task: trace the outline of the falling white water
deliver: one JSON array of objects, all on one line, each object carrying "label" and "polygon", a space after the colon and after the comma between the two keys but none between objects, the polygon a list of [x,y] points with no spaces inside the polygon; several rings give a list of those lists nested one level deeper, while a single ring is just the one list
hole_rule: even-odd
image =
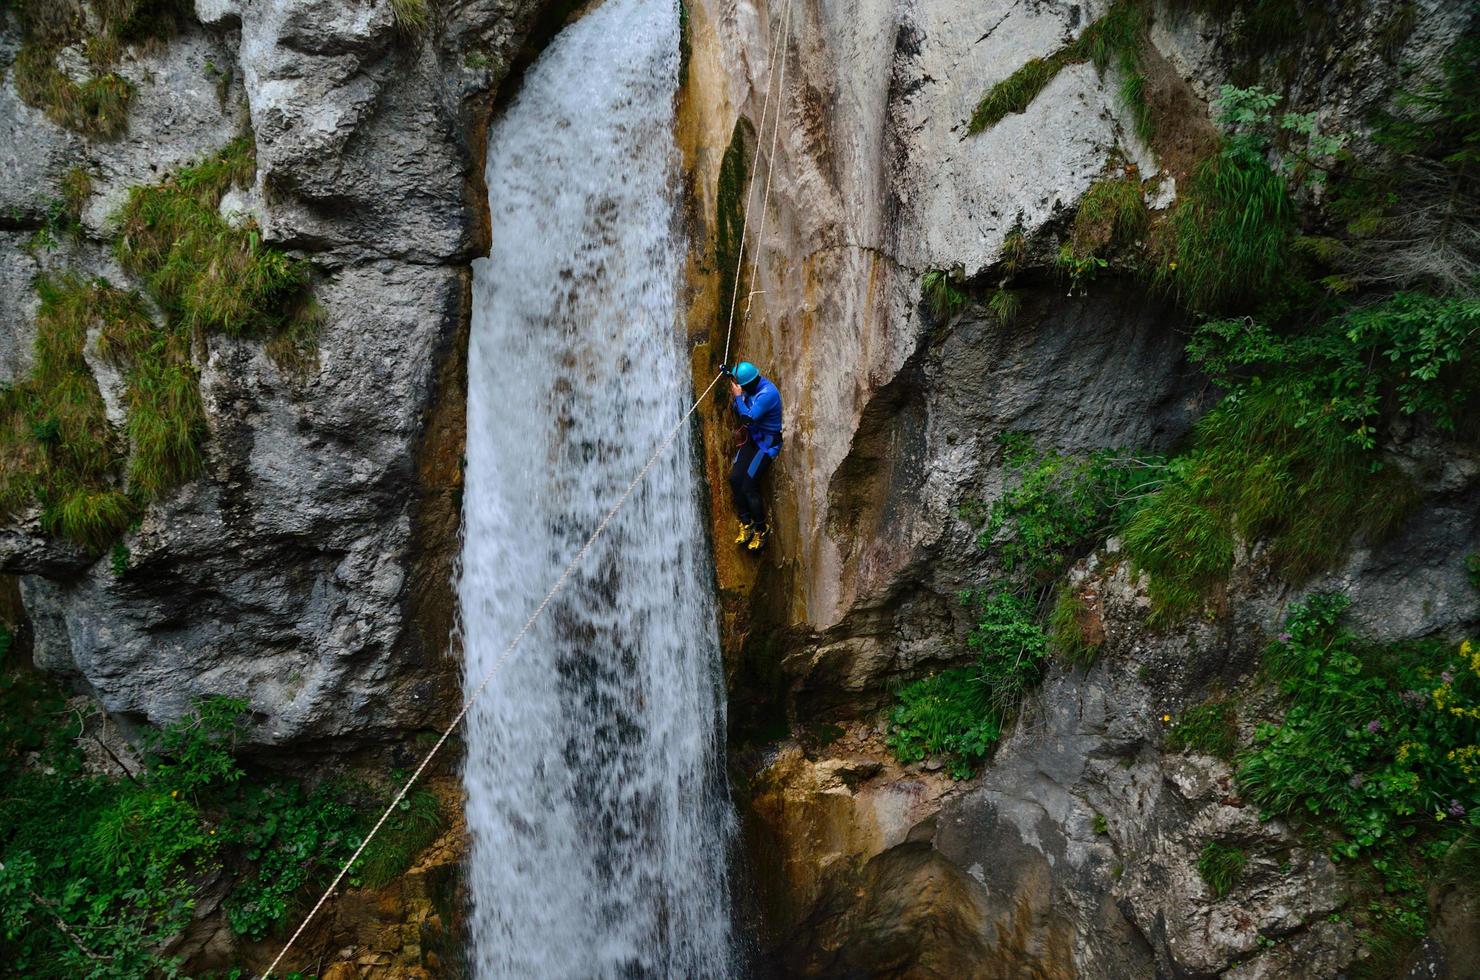
[{"label": "falling white water", "polygon": [[[492,232],[491,256],[475,263],[469,367],[464,539],[460,596],[467,685],[474,686],[494,663],[568,561],[687,407],[692,390],[677,335],[681,245],[674,204],[677,158],[673,135],[678,49],[678,6],[671,0],[607,0],[562,32],[529,72],[515,101],[490,131],[487,173]],[[721,768],[723,699],[707,559],[688,430],[653,469],[472,711],[467,728],[467,817],[472,834],[470,956],[477,978],[714,977],[732,973],[726,855],[733,824]]]}]

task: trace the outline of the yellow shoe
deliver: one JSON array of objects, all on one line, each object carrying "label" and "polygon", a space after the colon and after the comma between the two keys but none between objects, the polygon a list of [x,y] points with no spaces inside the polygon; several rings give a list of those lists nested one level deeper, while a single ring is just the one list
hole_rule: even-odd
[{"label": "yellow shoe", "polygon": [[748,549],[756,552],[760,551],[764,547],[766,538],[769,532],[769,528],[762,528],[755,531],[753,535],[749,540]]},{"label": "yellow shoe", "polygon": [[746,545],[748,541],[751,541],[754,534],[754,529],[748,524],[742,522],[739,526],[739,532],[735,540],[735,544],[742,546]]}]

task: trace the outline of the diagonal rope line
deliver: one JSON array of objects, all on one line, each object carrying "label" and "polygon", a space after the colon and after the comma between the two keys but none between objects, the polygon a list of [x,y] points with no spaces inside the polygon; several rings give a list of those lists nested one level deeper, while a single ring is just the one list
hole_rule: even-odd
[{"label": "diagonal rope line", "polygon": [[[784,90],[787,65],[786,52],[789,42],[791,22],[791,0],[787,0],[783,21],[783,36],[780,51],[781,66],[778,86],[777,114],[773,123],[771,148],[768,154],[767,173],[762,199],[762,205],[755,252],[758,259],[763,243],[775,161],[778,146],[782,107],[779,93]],[[757,293],[755,287],[759,263],[753,259],[747,299],[742,316],[742,322],[748,321],[754,297]],[[728,363],[729,335],[728,330],[724,363]],[[731,328],[733,325],[733,313],[734,301],[732,293],[731,316]],[[736,274],[738,294],[739,269]],[[743,256],[743,225],[741,251]]]},{"label": "diagonal rope line", "polygon": [[[561,590],[635,490],[725,374],[722,369],[711,381],[667,434],[579,550],[569,561],[554,584],[464,702],[457,713],[414,771],[401,787],[371,829],[268,966],[262,978],[271,977],[279,964],[334,893],[353,866],[442,748],[494,677],[512,655],[554,598]],[[772,91],[770,83],[777,56],[781,58],[776,117],[772,122],[772,145],[763,195],[760,230],[763,234],[780,122],[780,93],[786,73],[785,51],[789,42],[792,0],[786,0],[783,16],[783,37],[781,46],[772,45],[768,59],[767,91],[757,142],[758,147],[769,112]],[[724,362],[728,361],[746,232],[757,175],[752,172],[743,213],[735,279],[737,287],[732,293],[726,334]],[[751,285],[753,290],[756,273],[752,268]],[[750,308],[750,297],[747,297],[746,314]]]},{"label": "diagonal rope line", "polygon": [[490,682],[511,656],[553,599],[562,589],[613,519],[709,394],[724,375],[721,371],[710,383],[668,433],[618,499],[606,513],[578,552],[568,562],[557,580],[464,702],[458,712],[360,844],[268,967],[263,977],[270,977],[279,963],[330,897],[416,781],[426,769]]},{"label": "diagonal rope line", "polygon": [[[771,83],[777,58],[781,60],[780,84],[775,86],[777,107],[776,117],[772,121],[772,149],[768,159],[768,173],[762,201],[760,230],[763,234],[771,183],[770,171],[774,164],[776,140],[781,118],[781,94],[784,84],[786,64],[786,52],[789,42],[792,0],[786,0],[783,15],[783,37],[780,45],[772,45],[767,65],[766,92],[761,119],[757,132],[757,149],[763,145],[765,127],[771,105],[772,87]],[[752,171],[743,212],[735,270],[728,314],[724,351],[721,364],[728,365],[740,281],[746,242],[749,214],[751,213],[757,173]],[[751,303],[748,295],[744,315],[748,316]],[[750,288],[754,288],[755,275],[753,262]],[[760,246],[760,235],[757,236],[757,251]]]}]

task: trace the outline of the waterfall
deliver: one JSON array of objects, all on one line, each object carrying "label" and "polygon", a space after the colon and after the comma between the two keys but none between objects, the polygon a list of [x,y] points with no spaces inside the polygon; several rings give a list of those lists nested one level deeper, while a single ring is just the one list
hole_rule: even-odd
[{"label": "waterfall", "polygon": [[[475,263],[469,363],[464,538],[459,594],[467,686],[481,678],[692,398],[686,357],[680,347],[677,296],[683,247],[676,210],[677,156],[673,135],[679,28],[675,0],[607,0],[563,31],[530,69],[517,97],[490,130],[487,175],[492,234],[491,255]],[[474,708],[467,723],[466,810],[472,841],[469,870],[471,961],[477,978],[724,977],[732,972],[727,852],[734,824],[722,772],[723,693],[711,585],[691,441],[686,430],[637,491]]]}]

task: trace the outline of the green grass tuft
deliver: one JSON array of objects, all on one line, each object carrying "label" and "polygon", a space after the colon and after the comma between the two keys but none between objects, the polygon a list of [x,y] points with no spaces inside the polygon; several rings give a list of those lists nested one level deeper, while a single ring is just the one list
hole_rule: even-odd
[{"label": "green grass tuft", "polygon": [[56,66],[57,49],[27,43],[16,56],[13,73],[17,92],[28,105],[42,110],[52,122],[94,138],[107,140],[121,136],[127,130],[128,108],[135,93],[132,84],[116,74],[110,73],[95,76],[79,84],[66,76]]},{"label": "green grass tuft", "polygon": [[1212,840],[1205,845],[1196,862],[1196,868],[1215,899],[1221,899],[1229,893],[1241,877],[1247,862],[1247,855],[1242,849]]},{"label": "green grass tuft", "polygon": [[1237,713],[1232,703],[1221,699],[1213,699],[1185,710],[1176,720],[1165,740],[1166,747],[1172,751],[1189,750],[1231,761],[1238,748],[1237,734]]},{"label": "green grass tuft", "polygon": [[1145,236],[1149,218],[1138,178],[1132,174],[1100,180],[1091,185],[1079,202],[1070,242],[1075,256],[1082,258],[1099,254],[1106,248],[1130,245]]},{"label": "green grass tuft", "polygon": [[1102,75],[1112,63],[1122,72],[1120,96],[1132,113],[1138,135],[1148,141],[1153,133],[1151,115],[1144,98],[1144,74],[1140,66],[1140,51],[1145,42],[1145,19],[1139,3],[1126,0],[1116,4],[1102,17],[1088,26],[1078,39],[1046,58],[1034,58],[991,88],[978,104],[967,124],[968,134],[977,134],[994,125],[1010,114],[1023,112],[1065,66],[1090,61]]},{"label": "green grass tuft", "polygon": [[1021,296],[1018,291],[1005,288],[998,288],[992,292],[987,303],[989,311],[1004,325],[1010,325],[1016,321],[1021,311]]},{"label": "green grass tuft", "polygon": [[1237,541],[1267,543],[1266,558],[1287,580],[1296,581],[1328,565],[1345,552],[1355,533],[1377,537],[1391,530],[1409,510],[1414,497],[1410,481],[1392,466],[1375,469],[1372,455],[1351,442],[1344,428],[1324,418],[1303,422],[1296,404],[1275,385],[1262,385],[1227,398],[1197,423],[1192,451],[1167,465],[1160,491],[1148,499],[1123,525],[1123,544],[1138,568],[1148,572],[1155,620],[1170,623],[1192,611],[1231,573]]},{"label": "green grass tuft", "polygon": [[967,306],[968,296],[954,284],[946,270],[937,270],[926,271],[921,281],[921,294],[926,306],[938,322],[948,320],[960,312]]},{"label": "green grass tuft", "polygon": [[381,830],[370,843],[354,869],[362,884],[371,888],[381,888],[393,882],[412,866],[417,856],[440,836],[445,826],[437,798],[429,791],[417,790],[403,799]]},{"label": "green grass tuft", "polygon": [[1005,79],[995,84],[978,104],[968,124],[968,134],[977,134],[994,125],[1010,114],[1024,112],[1040,93],[1071,60],[1060,53],[1048,58],[1033,58]]},{"label": "green grass tuft", "polygon": [[1091,610],[1081,595],[1068,586],[1060,586],[1048,619],[1048,632],[1053,649],[1072,664],[1088,670],[1096,660],[1104,641],[1103,630],[1095,628],[1091,615]]},{"label": "green grass tuft", "polygon": [[1207,312],[1220,310],[1234,303],[1267,300],[1278,293],[1288,274],[1291,246],[1295,229],[1294,212],[1284,177],[1273,170],[1261,156],[1224,151],[1201,162],[1168,217],[1160,244],[1153,278],[1189,309]]},{"label": "green grass tuft", "polygon": [[419,36],[431,23],[431,12],[427,0],[391,0],[391,7],[397,28],[410,36]]},{"label": "green grass tuft", "polygon": [[100,280],[89,283],[72,276],[42,276],[34,281],[41,301],[31,374],[0,392],[0,515],[13,516],[34,503],[41,505],[44,528],[93,549],[103,546],[131,521],[137,509],[115,484],[114,474],[121,454],[119,441],[109,422],[99,389],[83,353],[90,327],[106,327],[109,314],[138,300]]}]

